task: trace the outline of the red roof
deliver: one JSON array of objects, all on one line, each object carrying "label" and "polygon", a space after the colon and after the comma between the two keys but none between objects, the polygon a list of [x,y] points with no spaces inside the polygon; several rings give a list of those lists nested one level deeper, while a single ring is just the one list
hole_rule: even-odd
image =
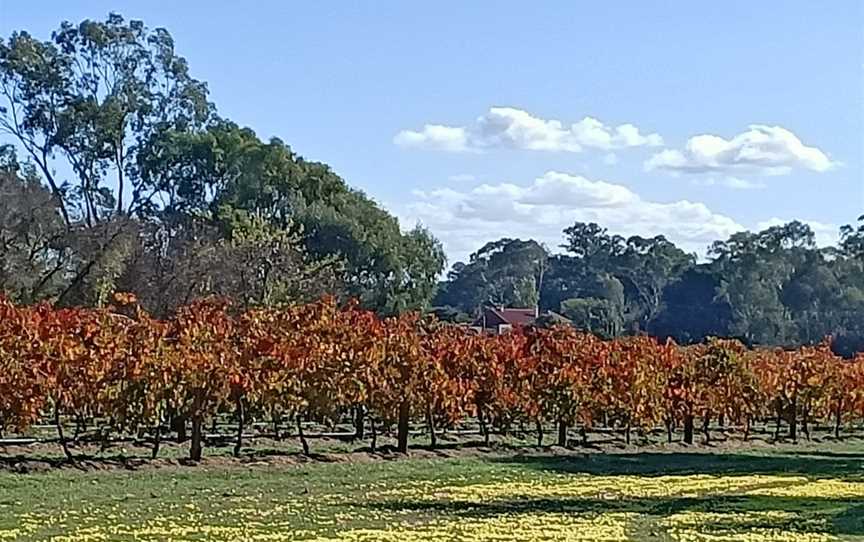
[{"label": "red roof", "polygon": [[475,321],[473,325],[489,328],[495,328],[502,324],[508,324],[512,326],[525,326],[533,324],[536,318],[536,310],[532,308],[514,308],[492,307],[485,307],[482,315]]}]

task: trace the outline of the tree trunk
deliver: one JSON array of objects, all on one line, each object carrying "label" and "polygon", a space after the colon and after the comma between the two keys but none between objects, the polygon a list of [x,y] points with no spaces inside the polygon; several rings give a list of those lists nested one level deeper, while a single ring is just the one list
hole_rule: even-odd
[{"label": "tree trunk", "polygon": [[203,421],[200,415],[195,414],[192,418],[192,428],[190,448],[190,460],[195,461],[199,461],[202,459],[203,445]]},{"label": "tree trunk", "polygon": [[484,440],[484,444],[487,448],[490,443],[489,433],[487,427],[483,407],[478,405],[477,410],[478,420],[480,427],[481,434],[483,435]]},{"label": "tree trunk", "polygon": [[187,439],[186,426],[186,422],[185,417],[179,415],[175,415],[172,419],[172,425],[171,429],[176,432],[177,436],[177,443],[184,443]]},{"label": "tree trunk", "polygon": [[437,437],[435,429],[434,418],[432,411],[431,405],[427,405],[426,419],[429,432],[430,436],[430,448],[434,449],[437,445]]},{"label": "tree trunk", "polygon": [[372,453],[377,453],[377,430],[374,417],[370,416],[370,420],[371,438],[370,448]]},{"label": "tree trunk", "polygon": [[397,432],[397,450],[401,453],[407,453],[408,449],[410,413],[410,405],[407,400],[403,400],[399,406]]},{"label": "tree trunk", "polygon": [[355,413],[355,434],[354,438],[359,440],[365,438],[365,409],[363,405],[357,405]]},{"label": "tree trunk", "polygon": [[116,212],[118,216],[122,216],[124,211],[124,204],[123,193],[125,188],[123,150],[123,141],[121,137],[116,145],[116,150],[114,154],[114,161],[117,172],[117,179],[118,191]]},{"label": "tree trunk", "polygon": [[563,447],[567,447],[567,430],[568,428],[566,422],[562,420],[559,420],[558,425],[558,446]]},{"label": "tree trunk", "polygon": [[694,435],[694,416],[691,414],[686,414],[684,420],[684,444],[692,445],[694,441],[693,437]]},{"label": "tree trunk", "polygon": [[76,420],[75,429],[71,440],[77,444],[81,433],[86,430],[86,426],[84,421],[80,415],[76,416]]},{"label": "tree trunk", "polygon": [[790,407],[789,420],[789,437],[793,443],[797,443],[797,397],[792,400]]},{"label": "tree trunk", "polygon": [[710,422],[710,413],[705,413],[703,420],[702,429],[705,440],[704,442],[706,445],[709,444],[711,439],[709,430]]},{"label": "tree trunk", "polygon": [[541,421],[538,419],[536,421],[537,447],[542,447],[543,435],[543,429]]},{"label": "tree trunk", "polygon": [[748,441],[751,428],[751,420],[750,416],[745,416],[745,422],[743,438],[744,442]]},{"label": "tree trunk", "polygon": [[579,430],[582,444],[583,446],[587,446],[588,444],[588,437],[586,429],[584,425],[582,425]]},{"label": "tree trunk", "polygon": [[842,419],[842,412],[841,405],[839,401],[835,411],[835,415],[834,434],[835,438],[839,438],[840,434]]},{"label": "tree trunk", "polygon": [[809,419],[809,408],[804,408],[802,415],[802,431],[804,432],[805,436],[808,441],[810,440]]},{"label": "tree trunk", "polygon": [[59,441],[64,455],[68,461],[75,461],[69,449],[67,440],[65,436],[60,418],[60,414],[59,410],[57,406],[55,406],[54,413],[54,421],[58,436]]},{"label": "tree trunk", "polygon": [[107,450],[110,444],[110,438],[109,440],[110,432],[109,430],[110,424],[106,426],[99,429],[100,445],[100,452],[103,453]]},{"label": "tree trunk", "polygon": [[779,440],[780,436],[781,425],[782,417],[782,407],[778,404],[776,407],[776,424],[774,436],[775,441]]},{"label": "tree trunk", "polygon": [[157,457],[160,449],[161,441],[161,424],[157,424],[154,431],[154,442],[153,447],[151,453],[151,459],[155,460]]},{"label": "tree trunk", "polygon": [[278,413],[274,412],[272,416],[273,429],[274,433],[275,440],[281,441],[280,426],[281,417]]},{"label": "tree trunk", "polygon": [[300,414],[297,414],[296,419],[296,423],[298,432],[298,436],[301,444],[302,450],[303,455],[307,456],[310,455],[310,450],[308,442],[303,431],[302,418]]},{"label": "tree trunk", "polygon": [[631,424],[629,420],[628,418],[628,420],[625,427],[625,443],[630,446],[631,440]]},{"label": "tree trunk", "polygon": [[665,423],[667,434],[667,443],[671,444],[673,441],[673,427],[672,422],[668,417],[665,421]]},{"label": "tree trunk", "polygon": [[238,397],[236,401],[236,409],[238,426],[235,445],[233,451],[233,455],[235,458],[240,456],[242,445],[243,432],[245,427],[245,408],[241,397]]}]

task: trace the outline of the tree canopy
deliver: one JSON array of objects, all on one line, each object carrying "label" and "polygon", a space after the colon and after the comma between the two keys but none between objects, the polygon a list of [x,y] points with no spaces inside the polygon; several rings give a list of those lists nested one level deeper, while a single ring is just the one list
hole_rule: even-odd
[{"label": "tree canopy", "polygon": [[440,243],[421,226],[404,232],[397,219],[322,163],[307,161],[278,138],[263,142],[253,131],[220,116],[210,100],[206,83],[194,78],[185,59],[177,54],[169,31],[111,13],[104,21],[65,22],[44,42],[23,30],[0,42],[0,135],[15,147],[4,147],[0,189],[5,196],[0,210],[1,288],[22,302],[49,300],[61,305],[98,305],[115,289],[133,292],[156,314],[168,313],[202,295],[223,295],[247,304],[272,304],[310,299],[324,292],[359,298],[365,306],[386,314],[426,308],[446,261]]},{"label": "tree canopy", "polygon": [[[595,223],[576,223],[563,231],[562,254],[550,254],[541,249],[527,260],[519,247],[540,247],[535,241],[504,239],[486,244],[465,264],[456,262],[434,301],[443,316],[454,318],[447,305],[461,313],[475,314],[486,304],[494,303],[559,312],[579,328],[608,338],[629,334],[648,333],[686,343],[702,342],[713,336],[736,337],[751,345],[790,346],[816,344],[831,335],[836,349],[847,355],[864,347],[864,225],[842,227],[838,247],[816,247],[814,231],[803,223],[795,221],[758,232],[742,232],[712,244],[703,262],[661,236],[650,238],[617,236]],[[527,284],[533,296],[518,296],[516,284]]]}]

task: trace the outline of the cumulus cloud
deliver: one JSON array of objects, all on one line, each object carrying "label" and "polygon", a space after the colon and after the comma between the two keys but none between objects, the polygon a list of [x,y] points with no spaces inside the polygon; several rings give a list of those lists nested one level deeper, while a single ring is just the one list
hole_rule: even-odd
[{"label": "cumulus cloud", "polygon": [[597,222],[618,235],[665,235],[687,251],[704,253],[707,246],[716,239],[723,239],[744,228],[733,219],[713,211],[703,203],[684,200],[661,202],[646,200],[622,184],[551,171],[532,181],[524,184],[507,183],[484,184],[464,189],[444,188],[414,192],[415,199],[402,214],[403,223],[421,222],[442,240],[452,262],[461,260],[488,241],[504,236],[536,239],[554,248],[562,242],[561,230],[575,222]]},{"label": "cumulus cloud", "polygon": [[542,119],[520,109],[505,107],[491,107],[487,113],[477,118],[473,124],[465,126],[450,126],[427,124],[420,130],[403,130],[394,137],[394,143],[400,147],[438,150],[455,152],[480,151],[491,149],[518,149],[542,151],[579,152],[588,149],[610,150],[631,147],[649,146],[654,147],[663,145],[663,138],[655,133],[643,134],[633,123],[611,126],[591,117],[586,117],[575,123],[566,126],[562,121]]},{"label": "cumulus cloud", "polygon": [[452,127],[440,125],[431,125],[427,124],[421,132],[409,131],[403,131],[396,135],[394,139],[394,143],[399,146],[408,148],[415,147],[421,147],[436,150],[455,152],[468,151],[468,138],[464,128]]},{"label": "cumulus cloud", "polygon": [[827,171],[836,165],[827,154],[818,148],[806,145],[792,132],[780,126],[751,125],[748,130],[728,140],[715,135],[698,135],[690,138],[682,150],[666,149],[654,155],[645,162],[645,170],[660,170],[688,174],[749,172],[767,175],[782,175],[797,169],[819,172]]}]

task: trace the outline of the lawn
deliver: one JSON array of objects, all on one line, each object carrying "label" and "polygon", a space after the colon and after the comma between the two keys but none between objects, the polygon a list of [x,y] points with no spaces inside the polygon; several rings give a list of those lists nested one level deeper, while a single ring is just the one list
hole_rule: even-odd
[{"label": "lawn", "polygon": [[791,446],[769,449],[622,453],[512,454],[450,458],[271,466],[266,465],[175,467],[83,472],[69,469],[26,475],[0,474],[0,540],[94,541],[99,540],[337,541],[564,540],[864,540],[864,448],[835,444],[821,447]]}]

